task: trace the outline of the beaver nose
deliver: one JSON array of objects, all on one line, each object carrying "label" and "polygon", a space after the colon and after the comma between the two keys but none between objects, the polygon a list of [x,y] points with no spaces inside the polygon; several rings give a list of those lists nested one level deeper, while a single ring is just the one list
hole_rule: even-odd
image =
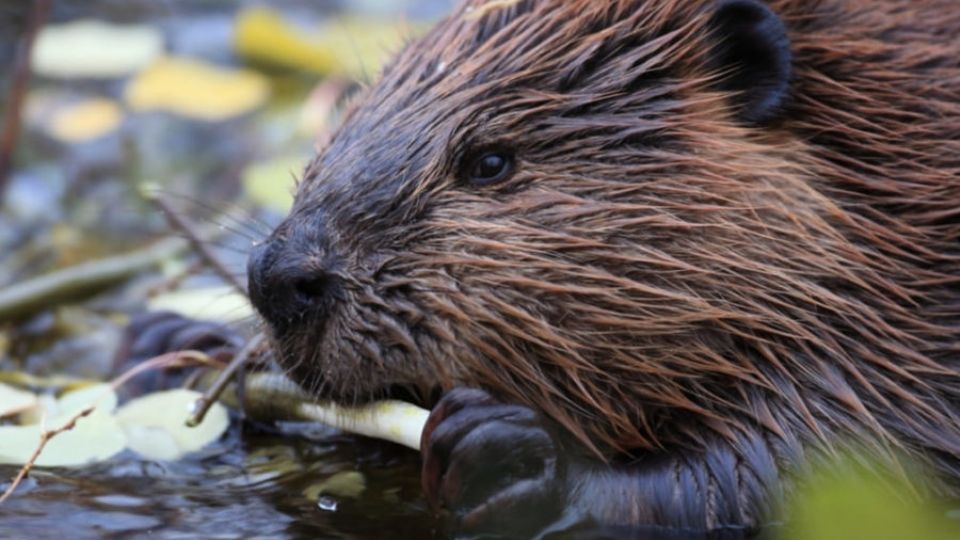
[{"label": "beaver nose", "polygon": [[301,249],[287,241],[274,239],[255,247],[248,261],[248,288],[251,302],[257,310],[275,329],[285,327],[308,317],[315,322],[318,317],[326,317],[335,303],[339,288],[339,278],[333,273],[331,263],[324,264],[322,258],[306,256]]}]

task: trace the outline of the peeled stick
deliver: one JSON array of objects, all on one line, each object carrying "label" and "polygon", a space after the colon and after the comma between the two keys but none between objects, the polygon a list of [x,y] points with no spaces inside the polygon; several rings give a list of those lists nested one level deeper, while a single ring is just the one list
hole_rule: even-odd
[{"label": "peeled stick", "polygon": [[[332,404],[317,404],[294,383],[284,376],[276,373],[252,373],[245,377],[243,409],[251,417],[264,420],[289,420],[319,422],[347,432],[390,441],[416,450],[420,450],[420,439],[430,411],[405,402],[394,400],[385,400],[358,407],[344,407]],[[233,393],[226,393],[220,398],[229,405],[239,406],[239,401]]]}]

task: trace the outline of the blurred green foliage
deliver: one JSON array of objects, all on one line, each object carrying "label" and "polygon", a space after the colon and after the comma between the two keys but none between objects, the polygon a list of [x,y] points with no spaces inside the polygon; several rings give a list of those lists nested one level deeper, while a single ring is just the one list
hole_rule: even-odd
[{"label": "blurred green foliage", "polygon": [[859,460],[849,459],[840,465],[822,469],[803,482],[803,487],[788,509],[789,522],[780,540],[960,540],[960,521],[951,519],[950,508],[928,501],[921,501],[916,486],[925,484],[924,473],[910,472],[910,480],[884,475],[865,473],[863,467],[854,464]]}]

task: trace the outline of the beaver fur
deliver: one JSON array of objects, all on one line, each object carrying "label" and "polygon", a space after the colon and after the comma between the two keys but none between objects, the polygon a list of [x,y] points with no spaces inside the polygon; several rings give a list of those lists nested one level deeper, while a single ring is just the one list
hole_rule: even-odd
[{"label": "beaver fur", "polygon": [[[960,12],[954,0],[773,0],[767,3],[787,28],[793,65],[786,99],[754,118],[740,113],[741,87],[723,85],[732,72],[714,62],[720,37],[710,28],[714,0],[471,0],[396,57],[378,81],[354,100],[341,127],[309,166],[297,190],[295,207],[251,265],[251,293],[273,329],[280,357],[298,379],[320,396],[350,403],[382,397],[397,387],[411,387],[426,397],[432,388],[476,387],[539,412],[593,453],[613,462],[647,453],[706,447],[712,439],[738,441],[748,434],[774,449],[773,457],[841,449],[850,442],[886,460],[903,453],[935,469],[945,481],[940,492],[960,496]],[[482,187],[464,181],[463,164],[491,147],[515,155],[516,171],[504,182]],[[313,304],[270,301],[271,292],[287,287]]]}]

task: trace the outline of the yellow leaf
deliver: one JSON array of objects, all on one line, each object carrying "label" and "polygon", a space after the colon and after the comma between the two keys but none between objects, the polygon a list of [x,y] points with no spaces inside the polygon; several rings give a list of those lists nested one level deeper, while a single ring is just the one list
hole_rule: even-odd
[{"label": "yellow leaf", "polygon": [[248,195],[256,202],[266,207],[285,213],[292,207],[293,198],[294,178],[302,173],[308,158],[301,156],[283,156],[272,160],[253,164],[245,169],[242,175],[243,184]]},{"label": "yellow leaf", "polygon": [[258,73],[248,70],[237,70],[222,68],[190,59],[167,57],[157,61],[131,81],[126,88],[125,97],[130,107],[137,111],[161,110],[200,120],[221,121],[247,113],[261,106],[269,96],[270,89],[267,79]]},{"label": "yellow leaf", "polygon": [[115,101],[102,98],[95,98],[76,103],[57,111],[49,121],[48,130],[51,136],[64,142],[73,143],[87,141],[101,137],[117,129],[123,119],[123,112]]},{"label": "yellow leaf", "polygon": [[82,20],[60,25],[48,25],[39,32],[32,54],[31,65],[36,73],[46,76],[68,78],[86,77],[93,78],[119,78],[133,73],[147,65],[163,53],[163,36],[159,29],[141,25],[119,26],[93,20]]},{"label": "yellow leaf", "polygon": [[190,428],[186,426],[186,421],[192,412],[195,401],[202,396],[199,392],[183,389],[176,389],[151,394],[132,400],[119,409],[116,416],[127,435],[129,447],[149,459],[164,460],[175,460],[187,453],[199,450],[220,437],[226,430],[229,425],[229,419],[225,408],[220,403],[214,403],[199,426]]},{"label": "yellow leaf", "polygon": [[239,55],[249,60],[277,65],[288,68],[320,74],[345,74],[356,78],[376,74],[385,60],[403,44],[405,38],[422,30],[422,26],[411,27],[391,21],[374,21],[356,18],[339,18],[326,21],[308,33],[288,23],[276,11],[259,7],[241,11],[236,23],[235,48]]},{"label": "yellow leaf", "polygon": [[312,39],[303,35],[286,23],[278,13],[266,8],[251,8],[241,12],[236,22],[235,49],[242,56],[248,59],[277,64],[306,71],[325,73],[333,71],[337,63],[332,51],[322,48]]}]

